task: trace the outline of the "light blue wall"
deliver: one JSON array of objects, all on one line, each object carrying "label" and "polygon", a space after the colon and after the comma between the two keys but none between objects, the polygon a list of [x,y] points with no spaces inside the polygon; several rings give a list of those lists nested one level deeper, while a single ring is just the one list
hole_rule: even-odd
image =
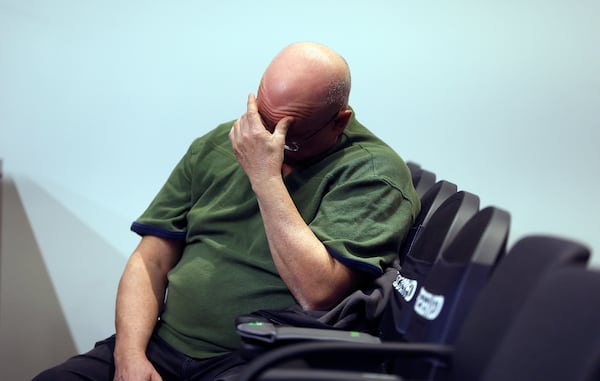
[{"label": "light blue wall", "polygon": [[360,120],[390,143],[404,157],[419,163],[482,197],[482,205],[494,204],[511,211],[513,222],[511,242],[528,233],[552,233],[579,239],[600,253],[598,165],[600,161],[600,51],[599,2],[574,0],[521,1],[344,1],[306,0],[301,2],[271,1],[90,1],[74,0],[36,1],[0,0],[0,156],[4,158],[4,174],[14,179],[79,350],[87,349],[95,340],[112,331],[114,289],[125,261],[138,239],[128,231],[130,222],[141,213],[193,138],[204,133],[222,121],[234,119],[244,111],[247,92],[255,91],[264,67],[279,49],[296,40],[315,40],[329,45],[347,57],[353,73],[352,103]]}]

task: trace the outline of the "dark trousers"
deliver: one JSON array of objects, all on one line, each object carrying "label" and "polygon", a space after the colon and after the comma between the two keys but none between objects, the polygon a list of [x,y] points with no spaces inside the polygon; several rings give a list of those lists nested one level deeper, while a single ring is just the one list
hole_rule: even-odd
[{"label": "dark trousers", "polygon": [[[147,350],[147,356],[163,379],[163,381],[230,381],[235,379],[245,362],[238,353],[234,352],[230,354],[202,360],[191,358],[176,350],[155,334],[151,338]],[[114,335],[109,338],[97,343],[91,351],[71,358],[56,367],[46,370],[35,377],[32,381],[113,381],[115,370],[113,354],[115,345],[115,339]]]}]

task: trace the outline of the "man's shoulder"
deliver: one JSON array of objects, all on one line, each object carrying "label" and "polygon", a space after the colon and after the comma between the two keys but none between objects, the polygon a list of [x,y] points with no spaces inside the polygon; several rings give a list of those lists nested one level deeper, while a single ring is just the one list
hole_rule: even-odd
[{"label": "man's shoulder", "polygon": [[341,176],[340,172],[347,174],[352,174],[352,179],[361,178],[362,180],[377,179],[393,185],[398,188],[403,189],[411,182],[410,177],[410,173],[405,162],[401,157],[394,149],[356,119],[353,115],[344,132],[344,143],[340,153],[338,162],[335,169],[336,175],[344,178],[347,176]]},{"label": "man's shoulder", "polygon": [[404,162],[400,156],[390,145],[385,142],[370,130],[353,117],[346,128],[344,134],[348,148],[356,153],[358,157],[361,157],[365,160],[382,160],[382,164],[386,163],[392,166],[403,166]]},{"label": "man's shoulder", "polygon": [[228,136],[229,132],[234,121],[230,121],[221,124],[211,130],[205,134],[193,140],[190,146],[190,154],[197,154],[206,150],[216,149],[225,152],[231,152],[230,144]]}]

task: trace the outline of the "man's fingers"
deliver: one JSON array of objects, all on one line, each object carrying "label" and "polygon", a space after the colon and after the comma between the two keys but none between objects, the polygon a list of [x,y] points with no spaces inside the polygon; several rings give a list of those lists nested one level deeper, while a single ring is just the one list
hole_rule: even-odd
[{"label": "man's fingers", "polygon": [[[230,138],[234,137],[238,129],[243,128],[244,125],[254,128],[260,125],[263,129],[265,128],[259,114],[255,96],[253,93],[249,93],[247,103],[247,112],[239,119],[235,122],[231,132],[230,130]],[[277,139],[280,141],[283,146],[288,129],[294,122],[294,117],[288,116],[281,119],[277,124],[272,134]]]},{"label": "man's fingers", "polygon": [[258,110],[256,102],[256,98],[254,94],[252,93],[251,92],[248,96],[247,105],[247,112],[250,113],[256,113],[259,111]]}]

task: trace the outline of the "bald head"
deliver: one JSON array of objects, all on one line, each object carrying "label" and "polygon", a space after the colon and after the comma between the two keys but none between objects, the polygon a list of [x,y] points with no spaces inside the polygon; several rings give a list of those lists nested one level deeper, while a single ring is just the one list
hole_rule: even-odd
[{"label": "bald head", "polygon": [[299,42],[286,47],[275,57],[267,68],[262,78],[259,90],[259,102],[263,104],[263,107],[273,113],[272,118],[277,121],[283,114],[301,117],[306,117],[311,114],[323,112],[327,113],[347,107],[351,81],[349,69],[345,60],[338,54],[324,45],[308,42]]}]

